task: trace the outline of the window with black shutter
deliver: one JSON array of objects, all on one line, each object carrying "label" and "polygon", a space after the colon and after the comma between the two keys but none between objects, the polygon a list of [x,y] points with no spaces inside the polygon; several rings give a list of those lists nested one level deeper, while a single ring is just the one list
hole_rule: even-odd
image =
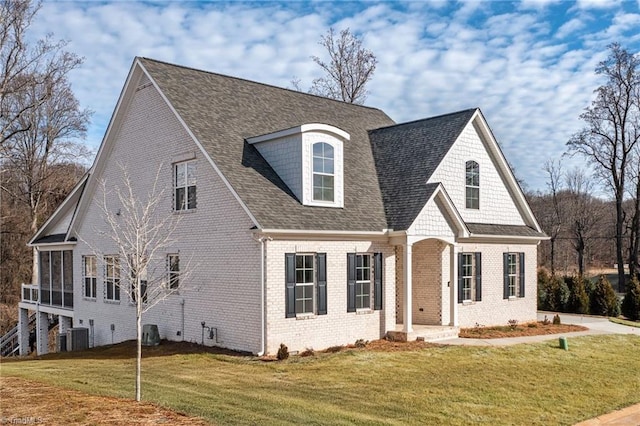
[{"label": "window with black shutter", "polygon": [[326,268],[326,253],[308,254],[287,253],[285,256],[285,292],[286,318],[295,317],[298,315],[310,315],[312,314],[323,315],[327,314],[327,291]]}]

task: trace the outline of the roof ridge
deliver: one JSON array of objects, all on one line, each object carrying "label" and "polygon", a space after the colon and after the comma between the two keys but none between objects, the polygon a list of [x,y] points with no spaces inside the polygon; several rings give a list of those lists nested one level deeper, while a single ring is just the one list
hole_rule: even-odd
[{"label": "roof ridge", "polygon": [[335,102],[352,107],[362,108],[379,111],[385,113],[382,109],[375,107],[352,103],[347,102],[319,95],[282,87],[262,82],[215,72],[178,64],[168,62],[142,56],[136,56],[137,59],[142,59],[178,68],[180,68],[231,79],[260,85],[272,88],[307,96]]},{"label": "roof ridge", "polygon": [[472,111],[480,110],[479,106],[478,107],[470,108],[453,112],[442,114],[435,116],[413,120],[411,121],[400,123],[395,124],[374,129],[373,129],[368,132],[374,132],[387,130],[391,128],[396,128],[400,127],[428,121],[442,118],[454,115],[465,113]]}]

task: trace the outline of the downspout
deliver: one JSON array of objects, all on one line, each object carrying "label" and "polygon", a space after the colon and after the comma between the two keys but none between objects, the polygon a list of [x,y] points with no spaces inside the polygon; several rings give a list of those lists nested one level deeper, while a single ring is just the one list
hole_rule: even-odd
[{"label": "downspout", "polygon": [[259,356],[263,356],[266,351],[266,333],[265,329],[266,325],[266,317],[265,306],[266,276],[265,271],[266,241],[272,239],[269,237],[261,237],[255,241],[260,242],[261,246],[261,278],[260,282],[261,292],[261,336],[260,351],[255,355]]}]

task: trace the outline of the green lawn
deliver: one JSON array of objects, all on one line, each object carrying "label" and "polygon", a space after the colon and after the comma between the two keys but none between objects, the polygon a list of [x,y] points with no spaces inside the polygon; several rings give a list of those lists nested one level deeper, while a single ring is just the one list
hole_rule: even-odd
[{"label": "green lawn", "polygon": [[[568,424],[640,402],[640,337],[627,335],[610,335],[569,338],[570,351],[559,350],[557,341],[538,344],[524,344],[507,347],[436,347],[408,352],[380,352],[365,350],[353,350],[304,358],[293,357],[284,362],[263,362],[254,358],[206,354],[193,354],[150,357],[143,360],[143,399],[192,415],[200,416],[219,424],[434,424]],[[2,363],[1,374],[37,380],[89,393],[131,398],[133,394],[134,359],[125,357],[109,358],[108,350],[84,353],[83,358],[28,360]]]}]

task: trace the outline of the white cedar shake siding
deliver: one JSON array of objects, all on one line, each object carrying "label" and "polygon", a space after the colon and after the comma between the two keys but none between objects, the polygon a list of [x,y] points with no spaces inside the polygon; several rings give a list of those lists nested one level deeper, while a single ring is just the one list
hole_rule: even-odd
[{"label": "white cedar shake siding", "polygon": [[[382,338],[388,330],[393,330],[395,325],[395,248],[383,242],[361,241],[290,241],[274,240],[267,242],[266,257],[267,288],[266,297],[267,325],[267,353],[276,353],[280,344],[284,343],[292,351],[302,351],[307,348],[322,349],[332,346],[353,343],[358,339],[373,340]],[[309,318],[286,318],[285,305],[285,253],[326,253],[327,267],[327,315],[314,315]],[[347,312],[347,254],[355,252],[372,254],[378,252],[383,253],[383,309],[364,312]]]},{"label": "white cedar shake siding", "polygon": [[[473,122],[469,122],[436,170],[429,179],[430,183],[441,182],[465,222],[513,225],[521,225],[525,224],[498,170],[474,126]],[[471,160],[479,163],[480,209],[466,209],[465,204],[465,183],[466,162]]]},{"label": "white cedar shake siding", "polygon": [[255,145],[260,153],[281,178],[301,203],[303,198],[302,165],[302,134],[296,134],[274,140],[270,140],[258,143]]},{"label": "white cedar shake siding", "polygon": [[[250,230],[253,223],[170,110],[154,87],[149,85],[137,91],[115,136],[114,144],[103,160],[106,165],[101,176],[94,177],[106,180],[108,190],[122,183],[121,163],[130,173],[136,193],[144,197],[152,187],[157,171],[161,167],[160,184],[165,190],[161,211],[182,216],[174,237],[176,243],[166,253],[179,253],[181,269],[190,263],[192,274],[180,283],[185,289],[161,302],[143,315],[143,324],[157,324],[162,339],[202,342],[202,320],[208,326],[217,328],[217,340],[208,339],[205,332],[204,344],[255,352],[260,351],[260,244],[254,240]],[[74,251],[74,277],[75,311],[74,326],[89,327],[89,320],[94,319],[94,346],[112,344],[111,323],[116,327],[112,337],[115,343],[135,338],[135,309],[123,292],[119,303],[104,301],[104,276],[102,259],[98,259],[97,300],[85,300],[82,295],[82,255],[93,255],[93,249],[81,240],[86,240],[105,254],[112,254],[117,251],[106,239],[98,237],[96,231],[106,227],[99,206],[102,202],[101,188],[97,187],[77,232],[82,237]],[[197,192],[197,208],[193,211],[173,213],[173,161],[178,158],[195,157],[196,164]],[[164,252],[156,265],[159,273],[166,272]],[[107,202],[115,211],[118,207],[115,195],[110,194]]]}]

